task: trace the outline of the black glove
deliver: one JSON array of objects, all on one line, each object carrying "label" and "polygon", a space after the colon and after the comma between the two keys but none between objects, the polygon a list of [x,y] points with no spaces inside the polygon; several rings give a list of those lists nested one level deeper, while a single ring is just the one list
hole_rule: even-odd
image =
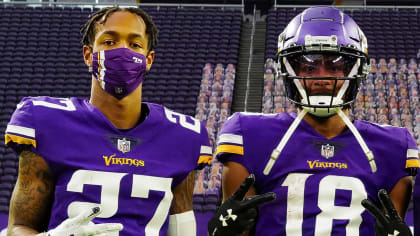
[{"label": "black glove", "polygon": [[252,174],[247,177],[235,193],[227,200],[223,203],[209,222],[208,227],[208,231],[211,236],[236,236],[251,228],[256,222],[258,214],[257,207],[261,204],[275,199],[276,195],[271,192],[261,195],[257,195],[244,199],[243,198],[255,181],[255,176]]},{"label": "black glove", "polygon": [[386,190],[382,189],[378,193],[378,197],[380,201],[382,206],[386,211],[386,212],[381,211],[374,203],[366,199],[361,202],[362,206],[366,208],[376,219],[376,235],[385,236],[392,236],[396,235],[401,236],[413,236],[409,228],[398,214]]}]

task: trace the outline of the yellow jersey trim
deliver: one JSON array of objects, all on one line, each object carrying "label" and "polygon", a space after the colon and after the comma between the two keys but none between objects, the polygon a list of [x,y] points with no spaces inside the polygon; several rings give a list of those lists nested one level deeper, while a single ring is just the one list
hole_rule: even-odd
[{"label": "yellow jersey trim", "polygon": [[419,160],[417,159],[410,159],[412,160],[407,160],[406,165],[405,163],[405,168],[416,167],[420,167]]},{"label": "yellow jersey trim", "polygon": [[407,160],[406,163],[406,168],[419,167],[420,167],[419,160],[417,159],[409,159],[411,160]]},{"label": "yellow jersey trim", "polygon": [[244,150],[242,146],[230,145],[220,145],[217,147],[216,154],[223,152],[235,154],[244,155]]},{"label": "yellow jersey trim", "polygon": [[10,142],[12,141],[18,144],[22,144],[31,145],[36,148],[36,140],[34,139],[19,136],[10,134],[5,134],[5,143],[6,145]]},{"label": "yellow jersey trim", "polygon": [[212,160],[213,157],[210,155],[202,155],[199,157],[198,164],[207,163],[205,164],[210,164]]}]

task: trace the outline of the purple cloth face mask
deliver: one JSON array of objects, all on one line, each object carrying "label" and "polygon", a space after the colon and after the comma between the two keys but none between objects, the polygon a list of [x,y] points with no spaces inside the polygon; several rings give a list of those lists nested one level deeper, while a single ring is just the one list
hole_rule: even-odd
[{"label": "purple cloth face mask", "polygon": [[92,68],[92,73],[99,82],[100,86],[107,92],[117,98],[121,99],[130,94],[142,83],[145,77],[146,69],[146,57],[143,55],[132,51],[126,48],[116,48],[118,49],[103,50],[93,53]]}]

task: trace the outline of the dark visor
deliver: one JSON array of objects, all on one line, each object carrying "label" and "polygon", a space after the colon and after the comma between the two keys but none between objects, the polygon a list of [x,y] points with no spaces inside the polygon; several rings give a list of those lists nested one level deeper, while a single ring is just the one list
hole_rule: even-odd
[{"label": "dark visor", "polygon": [[288,56],[287,59],[292,67],[297,76],[307,76],[311,74],[315,74],[323,65],[325,71],[327,71],[329,75],[340,77],[347,77],[354,66],[358,58],[346,55],[332,54],[301,54],[299,55]]}]

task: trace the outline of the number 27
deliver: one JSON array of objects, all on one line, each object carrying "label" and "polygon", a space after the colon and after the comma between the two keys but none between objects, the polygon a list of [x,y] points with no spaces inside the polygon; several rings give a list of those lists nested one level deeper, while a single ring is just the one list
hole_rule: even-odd
[{"label": "number 27", "polygon": [[[67,191],[82,193],[84,184],[101,186],[101,199],[99,204],[95,203],[76,201],[71,203],[68,207],[68,216],[73,217],[85,209],[97,206],[101,206],[102,212],[98,217],[103,218],[109,218],[116,214],[118,208],[120,184],[121,179],[128,173],[109,172],[86,170],[76,170],[73,174],[67,186]],[[140,175],[133,175],[131,197],[136,198],[148,198],[149,190],[162,191],[165,193],[163,198],[160,202],[152,218],[147,224],[145,228],[145,236],[155,236],[159,235],[160,230],[166,219],[170,208],[173,197],[171,189],[172,179],[168,178]]]}]

